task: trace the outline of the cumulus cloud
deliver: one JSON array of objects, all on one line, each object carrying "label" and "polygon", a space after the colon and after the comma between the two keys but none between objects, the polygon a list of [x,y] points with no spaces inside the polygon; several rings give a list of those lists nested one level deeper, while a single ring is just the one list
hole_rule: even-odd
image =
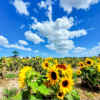
[{"label": "cumulus cloud", "polygon": [[19,40],[18,43],[22,45],[28,45],[28,43],[27,42],[23,40]]},{"label": "cumulus cloud", "polygon": [[47,1],[42,1],[38,3],[38,5],[40,8],[44,8],[48,10],[47,11],[46,13],[49,19],[49,21],[52,21],[52,0],[45,0]]},{"label": "cumulus cloud", "polygon": [[38,3],[38,6],[41,8],[46,8],[47,7],[47,3],[44,1],[42,1]]},{"label": "cumulus cloud", "polygon": [[74,26],[74,19],[73,17],[67,18],[69,17],[61,17],[63,18],[59,18],[55,21],[50,21],[40,22],[36,21],[38,22],[32,24],[32,26],[31,26],[33,30],[35,30],[39,32],[45,37],[48,39],[48,45],[47,43],[46,47],[52,50],[56,50],[55,51],[64,53],[70,51],[68,50],[72,50],[75,46],[74,41],[70,40],[76,37],[77,38],[82,36],[87,35],[87,33],[85,29],[76,30],[72,31],[68,30],[73,26]]},{"label": "cumulus cloud", "polygon": [[73,8],[80,9],[84,9],[84,10],[88,9],[91,5],[96,4],[100,1],[98,0],[60,0],[60,6],[63,8],[65,8],[63,9],[69,13],[73,11],[72,10]]},{"label": "cumulus cloud", "polygon": [[90,49],[83,47],[78,47],[74,48],[69,56],[81,57],[85,57],[98,56],[99,53],[100,55],[100,42],[95,46],[91,47]]},{"label": "cumulus cloud", "polygon": [[27,48],[23,46],[19,46],[18,44],[9,44],[5,47],[8,48],[14,48],[19,49],[25,51],[32,51],[32,49],[31,48]]},{"label": "cumulus cloud", "polygon": [[76,47],[75,49],[74,47],[73,53],[81,53],[86,52],[87,49],[83,47]]},{"label": "cumulus cloud", "polygon": [[89,52],[86,52],[88,56],[95,56],[99,54],[100,54],[100,41],[98,44],[89,50],[87,51]]},{"label": "cumulus cloud", "polygon": [[8,44],[8,39],[3,36],[0,35],[0,45],[4,45],[4,46]]},{"label": "cumulus cloud", "polygon": [[30,3],[29,2],[25,2],[22,0],[14,0],[13,4],[19,14],[22,14],[28,16],[29,15],[28,8],[28,7]]},{"label": "cumulus cloud", "polygon": [[24,35],[25,35],[26,39],[33,42],[33,43],[38,44],[41,42],[44,42],[44,40],[42,39],[36,34],[30,31],[26,31]]},{"label": "cumulus cloud", "polygon": [[9,44],[9,42],[7,38],[1,35],[0,36],[0,46],[7,48],[14,48],[26,51],[32,51],[32,49],[30,48],[25,48],[24,46],[16,44]]}]

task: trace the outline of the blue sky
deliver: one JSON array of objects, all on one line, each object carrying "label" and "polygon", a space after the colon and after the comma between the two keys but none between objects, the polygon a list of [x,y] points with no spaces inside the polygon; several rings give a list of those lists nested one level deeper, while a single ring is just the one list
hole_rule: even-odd
[{"label": "blue sky", "polygon": [[86,56],[95,56],[99,54],[100,54],[100,27],[99,29],[100,23],[100,15],[99,11],[100,7],[100,1],[98,0],[74,0],[76,1],[70,0],[2,0],[0,4],[0,52],[0,56],[10,56],[12,55],[12,51],[15,50],[19,51],[21,57],[22,56],[39,56],[46,57],[50,56],[55,57],[69,57],[75,56],[73,57]]}]

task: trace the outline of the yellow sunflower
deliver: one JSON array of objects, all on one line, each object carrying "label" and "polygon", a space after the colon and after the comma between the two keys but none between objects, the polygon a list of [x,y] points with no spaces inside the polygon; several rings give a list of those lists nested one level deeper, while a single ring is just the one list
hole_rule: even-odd
[{"label": "yellow sunflower", "polygon": [[53,67],[49,69],[46,76],[47,76],[47,80],[49,80],[51,85],[55,85],[59,80],[59,76],[58,71],[54,68],[56,67]]},{"label": "yellow sunflower", "polygon": [[48,61],[44,61],[42,64],[42,68],[44,69],[48,69],[50,66],[49,62]]},{"label": "yellow sunflower", "polygon": [[100,61],[100,57],[98,57],[97,60]]},{"label": "yellow sunflower", "polygon": [[94,63],[92,59],[88,58],[86,58],[85,63],[87,66],[92,66]]},{"label": "yellow sunflower", "polygon": [[98,64],[97,65],[97,71],[100,72],[100,63]]},{"label": "yellow sunflower", "polygon": [[68,71],[69,68],[70,70],[71,66],[70,65],[62,64],[56,64],[56,66],[57,70],[64,71],[64,72]]},{"label": "yellow sunflower", "polygon": [[68,77],[72,78],[73,72],[73,71],[70,64],[66,66],[66,69],[62,69],[64,68],[60,69],[61,70],[63,75]]},{"label": "yellow sunflower", "polygon": [[32,67],[28,66],[25,66],[24,69],[23,67],[19,73],[19,77],[18,78],[19,82],[19,86],[20,88],[24,88],[25,87],[25,83],[26,73],[27,72],[30,70],[32,70]]},{"label": "yellow sunflower", "polygon": [[82,73],[80,69],[78,69],[76,73],[78,74],[76,75],[81,75],[81,73]]},{"label": "yellow sunflower", "polygon": [[83,62],[79,62],[78,64],[81,69],[85,67],[84,63]]},{"label": "yellow sunflower", "polygon": [[47,57],[49,58],[45,58],[45,61],[49,61],[53,59],[52,57]]},{"label": "yellow sunflower", "polygon": [[64,75],[70,78],[72,78],[73,74],[73,71],[71,67],[69,67],[69,69],[68,67],[66,71],[63,71]]},{"label": "yellow sunflower", "polygon": [[66,70],[67,68],[66,64],[57,64],[56,67],[58,70]]},{"label": "yellow sunflower", "polygon": [[58,60],[56,59],[54,59],[54,64],[58,64]]},{"label": "yellow sunflower", "polygon": [[57,98],[61,100],[63,100],[65,95],[63,91],[59,91],[57,94]]},{"label": "yellow sunflower", "polygon": [[72,78],[70,78],[64,77],[66,78],[62,78],[61,82],[59,83],[60,89],[61,90],[65,93],[67,93],[71,91],[74,83],[73,82]]}]

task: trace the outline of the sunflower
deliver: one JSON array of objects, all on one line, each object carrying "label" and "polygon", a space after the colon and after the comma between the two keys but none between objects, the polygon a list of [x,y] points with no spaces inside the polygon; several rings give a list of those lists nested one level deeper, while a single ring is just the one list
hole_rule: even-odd
[{"label": "sunflower", "polygon": [[97,71],[100,72],[100,63],[98,64],[97,65]]},{"label": "sunflower", "polygon": [[59,91],[57,94],[57,98],[61,100],[63,100],[65,95],[63,91]]},{"label": "sunflower", "polygon": [[71,67],[70,66],[69,64],[69,68],[68,66],[67,70],[63,71],[64,75],[70,78],[72,78],[73,74],[73,71]]},{"label": "sunflower", "polygon": [[49,69],[47,74],[46,77],[47,75],[47,80],[49,80],[51,85],[55,85],[59,80],[59,76],[58,71],[54,68],[56,67],[53,67]]},{"label": "sunflower", "polygon": [[57,59],[54,59],[50,57],[49,58],[45,58],[45,62],[46,61],[50,63],[52,64],[50,65],[54,64],[57,65],[55,64],[59,64],[58,63]]},{"label": "sunflower", "polygon": [[43,69],[47,69],[51,66],[50,65],[48,61],[44,61],[42,64]]},{"label": "sunflower", "polygon": [[62,75],[66,76],[71,78],[72,76],[73,71],[70,64],[66,66],[65,64],[59,64],[59,67],[57,64],[56,68],[62,72]]},{"label": "sunflower", "polygon": [[98,57],[97,60],[100,61],[100,57]]},{"label": "sunflower", "polygon": [[61,90],[65,93],[67,93],[71,91],[74,83],[73,82],[72,78],[69,78],[65,77],[67,78],[62,78],[61,82],[59,83],[60,89]]},{"label": "sunflower", "polygon": [[56,65],[56,68],[59,70],[66,70],[66,68],[67,68],[65,64],[60,64]]},{"label": "sunflower", "polygon": [[52,57],[47,57],[49,58],[45,58],[45,61],[49,61],[53,59]]},{"label": "sunflower", "polygon": [[76,72],[78,76],[82,74],[80,73],[82,73],[80,69],[78,69],[77,72]]},{"label": "sunflower", "polygon": [[79,65],[81,69],[85,67],[84,63],[83,62],[79,62],[78,65]]},{"label": "sunflower", "polygon": [[56,66],[58,63],[57,59],[53,59],[55,60],[53,61]]},{"label": "sunflower", "polygon": [[71,66],[70,65],[62,64],[56,64],[56,66],[57,70],[64,71],[64,72],[71,68]]},{"label": "sunflower", "polygon": [[19,86],[20,88],[24,88],[25,86],[26,73],[27,72],[30,70],[32,70],[32,67],[26,66],[24,68],[23,67],[19,73],[19,77],[18,78],[19,82]]},{"label": "sunflower", "polygon": [[85,63],[87,66],[92,66],[94,63],[92,59],[88,58],[86,58]]}]

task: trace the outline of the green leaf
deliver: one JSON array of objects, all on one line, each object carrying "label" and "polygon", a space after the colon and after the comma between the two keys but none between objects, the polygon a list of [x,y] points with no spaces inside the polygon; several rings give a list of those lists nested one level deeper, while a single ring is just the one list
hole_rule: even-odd
[{"label": "green leaf", "polygon": [[30,100],[39,100],[39,99],[32,95],[30,96]]},{"label": "green leaf", "polygon": [[71,94],[70,94],[66,96],[67,98],[67,100],[74,100]]},{"label": "green leaf", "polygon": [[39,87],[37,82],[32,82],[31,81],[30,86],[32,89],[32,91],[36,93],[37,92]]},{"label": "green leaf", "polygon": [[12,100],[22,100],[22,93],[20,91],[17,95],[12,98]]},{"label": "green leaf", "polygon": [[80,100],[80,97],[77,91],[76,90],[72,90],[71,95],[73,96],[73,100]]},{"label": "green leaf", "polygon": [[40,93],[45,95],[49,95],[52,91],[51,89],[46,87],[46,86],[42,84],[39,88]]}]

